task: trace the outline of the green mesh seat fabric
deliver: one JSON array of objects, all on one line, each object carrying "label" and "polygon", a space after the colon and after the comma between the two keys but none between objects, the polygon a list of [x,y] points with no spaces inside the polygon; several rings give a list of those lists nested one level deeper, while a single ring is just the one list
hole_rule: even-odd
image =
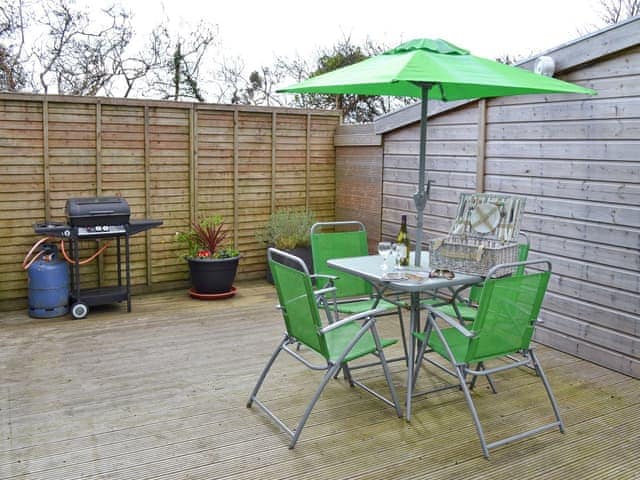
[{"label": "green mesh seat fabric", "polygon": [[333,269],[327,265],[327,260],[332,259],[364,256],[368,255],[368,242],[366,229],[361,222],[353,221],[343,221],[339,222],[319,222],[312,226],[310,236],[314,273],[334,278],[333,283],[336,288],[335,297],[337,301],[334,306],[339,313],[351,315],[375,308],[398,314],[401,330],[401,336],[406,358],[406,340],[401,308],[397,305],[384,299],[378,299],[373,296],[373,289],[370,283],[359,277]]},{"label": "green mesh seat fabric", "polygon": [[[350,385],[360,387],[394,408],[399,417],[401,412],[396,393],[389,372],[383,349],[397,341],[380,338],[377,332],[375,315],[381,312],[377,310],[370,310],[329,323],[330,318],[323,324],[318,306],[321,300],[313,288],[311,279],[302,260],[285,252],[270,248],[268,252],[269,263],[286,329],[286,333],[263,370],[249,398],[247,406],[251,407],[254,403],[288,434],[291,440],[289,447],[294,447],[307,420],[327,383],[342,369]],[[324,375],[304,413],[294,429],[290,428],[258,398],[258,393],[275,360],[283,350],[312,370],[325,370]],[[391,401],[352,377],[347,363],[368,355],[376,356],[376,364],[381,365],[391,396]],[[289,264],[296,265],[296,269],[280,262],[286,258]],[[304,355],[297,350],[296,345],[303,345]],[[322,362],[314,365],[309,356]]]},{"label": "green mesh seat fabric", "polygon": [[[473,322],[477,314],[477,306],[483,286],[481,285],[472,285],[469,290],[468,298],[463,301],[455,301],[455,299],[451,302],[437,307],[441,312],[452,317],[456,317],[463,322]],[[528,241],[518,244],[518,262],[523,262],[527,260],[530,246],[527,238],[524,234],[520,234]],[[515,269],[514,275],[521,275],[524,271],[524,267],[521,265]],[[433,302],[427,304],[433,305]]]},{"label": "green mesh seat fabric", "polygon": [[[325,336],[327,344],[328,355],[331,362],[338,362],[349,343],[358,333],[361,326],[354,323],[349,323],[337,329],[327,332]],[[344,357],[343,362],[348,362],[376,352],[377,348],[371,332],[366,332],[354,346],[350,348],[349,353]],[[383,348],[395,344],[398,340],[381,338],[380,342]]]},{"label": "green mesh seat fabric", "polygon": [[[473,304],[469,304],[465,302],[456,302],[455,308],[451,303],[437,307],[441,312],[452,317],[456,317],[465,322],[471,322],[475,319],[477,312],[477,307]],[[471,301],[471,294],[469,298]]]},{"label": "green mesh seat fabric", "polygon": [[[564,428],[556,402],[548,382],[531,346],[531,341],[550,275],[550,263],[542,260],[519,263],[520,274],[493,279],[492,274],[504,267],[496,267],[486,279],[480,293],[478,310],[472,324],[466,329],[457,319],[442,313],[441,309],[428,306],[429,318],[425,331],[413,333],[421,345],[418,354],[419,362],[424,358],[431,362],[436,362],[426,357],[427,347],[452,365],[454,374],[458,381],[454,386],[462,389],[473,418],[485,457],[489,457],[489,449],[556,427],[563,432]],[[490,443],[486,442],[476,409],[470,392],[478,376],[487,376],[521,366],[531,366],[538,374],[546,390],[556,418],[554,422]],[[547,267],[541,271],[525,272],[525,266]],[[495,367],[487,368],[486,362],[500,358]],[[467,386],[467,376],[473,376],[473,381]],[[420,369],[416,368],[415,382]]]}]

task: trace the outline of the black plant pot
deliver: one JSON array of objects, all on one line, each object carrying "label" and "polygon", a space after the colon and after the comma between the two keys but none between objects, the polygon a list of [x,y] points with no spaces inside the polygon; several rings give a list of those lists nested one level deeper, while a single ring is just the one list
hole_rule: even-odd
[{"label": "black plant pot", "polygon": [[[302,259],[306,265],[309,273],[313,273],[313,267],[312,254],[311,247],[299,247],[292,249],[281,249]],[[270,268],[269,268],[267,264],[266,279],[267,281],[272,284],[274,283]],[[296,268],[299,266],[285,258],[281,259],[283,264]]]},{"label": "black plant pot", "polygon": [[192,286],[194,291],[201,294],[217,294],[230,292],[236,275],[240,255],[232,258],[214,259],[187,258],[189,264]]}]

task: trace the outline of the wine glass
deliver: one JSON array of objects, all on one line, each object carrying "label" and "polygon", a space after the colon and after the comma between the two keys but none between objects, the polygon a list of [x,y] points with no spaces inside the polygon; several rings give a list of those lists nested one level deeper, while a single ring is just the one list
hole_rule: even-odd
[{"label": "wine glass", "polygon": [[392,243],[391,246],[391,252],[390,256],[391,260],[391,264],[396,268],[399,264],[400,246],[398,243]]},{"label": "wine glass", "polygon": [[381,266],[382,270],[386,271],[388,267],[387,263],[387,259],[390,254],[392,249],[391,242],[386,241],[378,242],[378,252],[381,256],[383,258],[383,262]]}]

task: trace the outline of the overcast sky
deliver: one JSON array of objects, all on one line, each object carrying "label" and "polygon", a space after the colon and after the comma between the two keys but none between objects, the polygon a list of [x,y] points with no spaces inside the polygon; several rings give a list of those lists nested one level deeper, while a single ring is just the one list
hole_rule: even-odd
[{"label": "overcast sky", "polygon": [[246,67],[251,69],[272,64],[275,56],[293,57],[297,53],[309,60],[320,47],[329,47],[348,34],[356,44],[369,37],[376,42],[394,46],[401,41],[424,37],[445,39],[480,56],[495,58],[506,55],[528,57],[574,39],[602,24],[599,15],[600,0],[323,0],[275,0],[265,1],[243,0],[163,0],[157,3],[146,0],[129,0],[124,4],[134,12],[134,22],[142,31],[160,20],[163,8],[173,22],[189,22],[193,25],[201,18],[218,26],[223,53],[228,56],[238,56],[244,59]]}]

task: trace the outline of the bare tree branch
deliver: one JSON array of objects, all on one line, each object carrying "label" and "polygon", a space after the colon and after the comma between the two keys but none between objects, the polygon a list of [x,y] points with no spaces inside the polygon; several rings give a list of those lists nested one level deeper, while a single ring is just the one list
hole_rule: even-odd
[{"label": "bare tree branch", "polygon": [[22,64],[25,41],[24,33],[26,28],[25,19],[23,12],[24,4],[24,0],[19,0],[16,2],[11,2],[4,0],[0,5],[0,90],[13,91],[17,91],[26,85],[26,75]]},{"label": "bare tree branch", "polygon": [[626,19],[640,14],[640,0],[600,0],[601,17],[604,22],[609,25],[618,23]]}]

